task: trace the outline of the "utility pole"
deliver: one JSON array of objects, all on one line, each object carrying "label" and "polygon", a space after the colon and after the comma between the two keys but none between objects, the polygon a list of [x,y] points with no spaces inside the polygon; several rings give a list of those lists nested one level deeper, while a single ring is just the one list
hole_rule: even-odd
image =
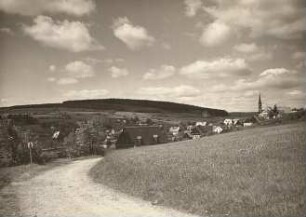
[{"label": "utility pole", "polygon": [[25,138],[27,146],[29,150],[30,165],[32,165],[33,162],[32,157],[32,153],[33,143],[28,141],[28,132],[25,132]]}]

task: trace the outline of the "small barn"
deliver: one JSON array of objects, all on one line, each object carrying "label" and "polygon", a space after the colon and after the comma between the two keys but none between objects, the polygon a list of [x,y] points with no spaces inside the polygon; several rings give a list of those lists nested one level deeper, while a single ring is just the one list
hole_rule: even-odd
[{"label": "small barn", "polygon": [[163,132],[160,127],[156,126],[131,126],[123,129],[121,133],[119,134],[118,139],[116,143],[116,147],[117,149],[134,147],[139,146],[151,145],[165,143],[167,142],[167,137],[166,133]]}]

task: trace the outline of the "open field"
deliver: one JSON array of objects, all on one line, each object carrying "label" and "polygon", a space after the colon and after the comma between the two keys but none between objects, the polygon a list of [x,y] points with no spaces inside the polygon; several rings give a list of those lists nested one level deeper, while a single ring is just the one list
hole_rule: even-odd
[{"label": "open field", "polygon": [[156,203],[192,213],[203,215],[224,216],[305,216],[305,152],[306,138],[304,121],[299,123],[257,128],[241,131],[190,141],[124,150],[117,150],[111,153],[102,161],[92,169],[90,173],[94,180],[124,192]]}]

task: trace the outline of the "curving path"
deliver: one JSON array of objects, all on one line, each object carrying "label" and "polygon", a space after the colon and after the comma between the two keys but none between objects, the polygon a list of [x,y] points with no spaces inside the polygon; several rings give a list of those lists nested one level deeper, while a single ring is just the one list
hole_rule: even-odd
[{"label": "curving path", "polygon": [[93,182],[88,175],[89,170],[101,159],[99,158],[75,161],[70,164],[55,168],[46,172],[27,181],[18,184],[17,193],[22,216],[28,217],[158,217],[191,217],[191,215],[184,214],[179,212],[162,207],[154,206],[147,202],[126,196],[102,185]]}]

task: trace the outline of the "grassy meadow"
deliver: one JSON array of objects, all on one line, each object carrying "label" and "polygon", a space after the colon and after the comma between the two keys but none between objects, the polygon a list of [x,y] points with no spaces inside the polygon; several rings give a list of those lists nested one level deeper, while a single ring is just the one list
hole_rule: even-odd
[{"label": "grassy meadow", "polygon": [[89,172],[95,181],[137,197],[163,205],[191,213],[208,216],[305,216],[305,152],[306,138],[304,121],[299,123],[255,128],[247,130],[207,137],[197,140],[173,143],[154,146],[140,147],[135,149],[119,150],[111,152],[97,165]]}]

